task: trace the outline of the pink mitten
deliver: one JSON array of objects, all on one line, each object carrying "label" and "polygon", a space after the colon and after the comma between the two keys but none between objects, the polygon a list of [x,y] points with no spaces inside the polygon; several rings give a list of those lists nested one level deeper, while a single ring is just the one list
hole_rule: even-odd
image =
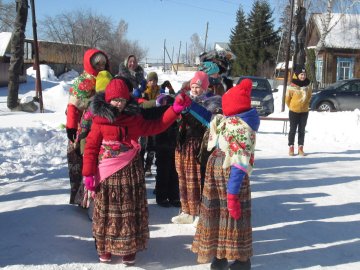
[{"label": "pink mitten", "polygon": [[228,210],[232,218],[233,218],[236,220],[238,220],[241,216],[241,206],[240,201],[238,195],[231,194],[227,194],[227,204]]},{"label": "pink mitten", "polygon": [[179,114],[190,106],[192,102],[189,96],[188,97],[185,93],[181,93],[176,96],[173,106],[173,109],[175,113]]},{"label": "pink mitten", "polygon": [[95,181],[94,176],[86,176],[84,180],[84,183],[87,190],[91,191],[95,191]]}]

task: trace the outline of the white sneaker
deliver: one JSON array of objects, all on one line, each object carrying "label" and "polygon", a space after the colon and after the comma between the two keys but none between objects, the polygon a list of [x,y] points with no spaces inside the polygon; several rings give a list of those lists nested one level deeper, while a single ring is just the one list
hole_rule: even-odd
[{"label": "white sneaker", "polygon": [[195,216],[194,223],[193,221],[193,226],[196,228],[198,224],[199,218],[199,216]]},{"label": "white sneaker", "polygon": [[187,214],[183,212],[182,211],[179,215],[172,218],[171,221],[176,224],[192,224],[194,220],[192,215]]}]

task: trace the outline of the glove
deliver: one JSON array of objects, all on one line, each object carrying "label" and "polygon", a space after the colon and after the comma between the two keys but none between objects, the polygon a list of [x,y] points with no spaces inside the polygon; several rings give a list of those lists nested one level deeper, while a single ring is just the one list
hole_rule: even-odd
[{"label": "glove", "polygon": [[91,191],[95,191],[95,183],[94,176],[86,176],[84,180],[84,183],[87,190]]},{"label": "glove", "polygon": [[160,94],[156,99],[156,107],[160,107],[161,106],[166,105],[167,101],[167,97],[166,99],[167,95],[165,94]]},{"label": "glove", "polygon": [[186,109],[191,105],[192,101],[189,96],[188,96],[184,93],[180,93],[180,94],[176,96],[173,106],[173,109],[175,113],[179,114],[184,110]]},{"label": "glove", "polygon": [[72,142],[74,143],[74,142],[76,138],[77,133],[77,129],[73,128],[67,128],[66,130],[68,139]]},{"label": "glove", "polygon": [[241,206],[240,201],[238,195],[230,194],[228,192],[227,197],[227,207],[231,217],[236,220],[238,220],[241,216]]},{"label": "glove", "polygon": [[147,82],[145,79],[141,81],[139,90],[142,92],[146,90],[147,86]]},{"label": "glove", "polygon": [[134,89],[133,92],[133,96],[137,98],[140,98],[142,95],[142,93],[140,89]]},{"label": "glove", "polygon": [[166,92],[165,89],[166,88],[160,88],[160,93],[163,94]]},{"label": "glove", "polygon": [[96,84],[95,88],[96,92],[103,91],[105,91],[106,87],[109,83],[113,77],[109,71],[105,70],[99,72],[96,78]]}]

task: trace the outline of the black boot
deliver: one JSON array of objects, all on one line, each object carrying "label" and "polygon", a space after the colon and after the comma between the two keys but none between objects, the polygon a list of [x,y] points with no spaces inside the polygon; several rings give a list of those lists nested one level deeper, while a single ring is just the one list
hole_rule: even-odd
[{"label": "black boot", "polygon": [[237,260],[236,260],[230,265],[229,269],[232,270],[250,270],[251,268],[251,263],[249,258],[248,260],[244,262]]},{"label": "black boot", "polygon": [[226,258],[219,259],[215,257],[214,257],[212,262],[210,266],[210,269],[213,270],[227,270],[228,268],[228,262]]}]

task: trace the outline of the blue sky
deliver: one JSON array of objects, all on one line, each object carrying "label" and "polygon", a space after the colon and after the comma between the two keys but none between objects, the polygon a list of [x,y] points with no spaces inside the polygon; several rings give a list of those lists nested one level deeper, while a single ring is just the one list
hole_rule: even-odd
[{"label": "blue sky", "polygon": [[[186,48],[190,43],[190,37],[196,32],[205,43],[206,26],[209,22],[207,44],[212,46],[216,42],[228,42],[231,30],[236,24],[236,12],[241,4],[246,14],[251,8],[253,0],[243,0],[239,1],[233,0],[156,0],[106,0],[102,1],[86,0],[64,0],[58,1],[50,0],[35,0],[36,15],[38,23],[45,15],[54,16],[61,13],[87,9],[99,15],[109,16],[115,25],[122,19],[128,23],[128,29],[127,38],[133,41],[137,40],[142,47],[148,49],[148,61],[151,62],[159,60],[163,57],[163,49],[164,39],[166,39],[167,49],[170,55],[174,52],[174,58],[178,53],[181,40],[181,53],[185,53]],[[278,23],[279,10],[278,3],[281,0],[270,0],[269,2],[274,11],[275,23]],[[28,29],[31,29],[31,23],[28,23]],[[32,17],[30,11],[28,16]]]}]

